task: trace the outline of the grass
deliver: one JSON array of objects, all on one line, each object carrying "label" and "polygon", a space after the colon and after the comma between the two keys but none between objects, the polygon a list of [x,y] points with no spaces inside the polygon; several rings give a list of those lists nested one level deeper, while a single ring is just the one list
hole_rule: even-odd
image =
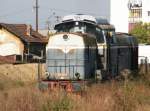
[{"label": "grass", "polygon": [[127,77],[124,81],[113,81],[115,80],[108,81],[104,83],[94,84],[87,88],[86,92],[84,92],[82,96],[81,96],[74,94],[67,94],[63,91],[52,91],[54,92],[47,91],[43,92],[39,91],[35,82],[26,82],[19,79],[20,80],[14,80],[7,77],[7,75],[2,75],[1,73],[0,78],[0,111],[149,111],[150,109],[150,74],[141,74],[136,78],[132,78],[131,76],[129,80]]},{"label": "grass", "polygon": [[29,85],[20,85],[15,88],[5,90],[5,89],[1,90],[0,93],[0,111],[149,111],[150,107],[150,90],[148,86],[142,83],[140,83],[133,81],[128,81],[128,83],[125,87],[123,82],[120,82],[112,81],[107,83],[101,84],[93,85],[87,89],[86,93],[82,96],[80,96],[73,94],[67,94],[64,92],[56,92],[58,91],[52,92],[40,92],[34,85],[27,86]]}]

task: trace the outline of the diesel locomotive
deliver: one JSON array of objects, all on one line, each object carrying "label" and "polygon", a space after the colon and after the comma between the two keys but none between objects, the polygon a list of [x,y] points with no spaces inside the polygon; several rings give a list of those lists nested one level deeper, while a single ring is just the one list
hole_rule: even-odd
[{"label": "diesel locomotive", "polygon": [[55,26],[56,33],[52,36],[50,36],[46,49],[46,71],[45,73],[46,77],[41,81],[40,85],[46,87],[50,89],[61,87],[66,90],[71,92],[76,91],[82,90],[85,84],[92,82],[101,80],[109,77],[110,78],[118,76],[122,70],[127,69],[132,70],[137,70],[138,44],[135,38],[127,34],[121,33],[116,34],[114,26],[110,24],[106,19],[96,18],[92,16],[88,15],[76,14],[78,15],[69,15],[64,17],[60,23]]}]

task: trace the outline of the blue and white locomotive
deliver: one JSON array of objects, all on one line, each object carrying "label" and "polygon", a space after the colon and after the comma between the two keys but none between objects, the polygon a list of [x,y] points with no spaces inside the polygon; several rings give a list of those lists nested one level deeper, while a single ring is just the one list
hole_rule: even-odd
[{"label": "blue and white locomotive", "polygon": [[[56,86],[61,86],[70,91],[77,90],[76,88],[81,86],[86,82],[98,80],[109,77],[114,77],[118,75],[121,71],[122,70],[127,68],[132,70],[132,64],[136,65],[136,60],[132,62],[130,62],[126,68],[126,65],[121,65],[124,66],[120,68],[118,64],[120,63],[120,56],[119,41],[121,44],[122,40],[120,36],[116,37],[115,28],[106,21],[108,20],[102,19],[97,19],[93,16],[85,15],[77,14],[79,15],[71,15],[65,16],[59,24],[55,25],[55,27],[56,33],[52,36],[50,36],[46,49],[46,78],[42,82],[48,86],[48,87],[52,88]],[[129,44],[124,44],[124,48],[130,49],[129,48],[130,46],[131,50],[131,52],[126,52],[128,53],[132,53],[132,47],[134,47],[138,44],[134,44],[134,40],[133,42],[132,40],[133,44],[129,46]],[[130,57],[132,60],[133,56],[134,55],[130,54]],[[126,36],[127,40],[128,42],[128,36],[127,38]],[[139,56],[137,55],[133,54],[135,55],[134,56]],[[125,38],[123,41],[126,40]]]},{"label": "blue and white locomotive", "polygon": [[55,29],[57,32],[56,34],[50,37],[46,50],[46,59],[47,71],[49,74],[48,78],[50,79],[71,80],[76,80],[77,78],[81,80],[90,79],[95,78],[95,71],[97,68],[97,41],[92,28],[96,26],[96,21],[94,17],[85,15],[72,15],[68,16],[65,16],[60,24],[55,25]]}]

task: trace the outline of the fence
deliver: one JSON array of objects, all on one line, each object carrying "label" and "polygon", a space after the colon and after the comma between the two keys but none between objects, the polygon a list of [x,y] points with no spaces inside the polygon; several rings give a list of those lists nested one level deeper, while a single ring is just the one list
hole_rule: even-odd
[{"label": "fence", "polygon": [[148,57],[144,56],[139,56],[139,72],[141,73],[145,73],[146,74],[150,72],[150,63],[148,62],[150,62]]}]

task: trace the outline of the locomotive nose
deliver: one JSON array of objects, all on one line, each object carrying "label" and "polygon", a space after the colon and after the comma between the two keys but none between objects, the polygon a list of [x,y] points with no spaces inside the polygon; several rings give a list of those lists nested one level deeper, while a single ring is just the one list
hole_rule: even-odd
[{"label": "locomotive nose", "polygon": [[52,75],[51,78],[63,79],[67,79],[76,80],[93,77],[93,76],[95,72],[93,69],[95,69],[96,65],[95,66],[96,54],[96,39],[93,37],[89,35],[79,34],[68,33],[65,33],[61,34],[57,34],[51,37],[49,40],[47,47],[47,58],[46,56],[47,62],[46,60],[47,65],[47,69],[51,74]]},{"label": "locomotive nose", "polygon": [[[84,42],[83,37],[76,34],[68,34],[70,33],[64,34],[64,33],[62,34],[57,34],[51,37],[49,40],[48,44],[46,48],[47,52],[47,69],[49,73],[50,71],[51,78],[60,79],[71,79],[76,78],[75,74],[79,69],[80,71],[82,66],[83,68],[84,63],[84,50],[83,52],[85,46]],[[77,78],[83,78],[83,75],[81,75],[81,76]]]}]

